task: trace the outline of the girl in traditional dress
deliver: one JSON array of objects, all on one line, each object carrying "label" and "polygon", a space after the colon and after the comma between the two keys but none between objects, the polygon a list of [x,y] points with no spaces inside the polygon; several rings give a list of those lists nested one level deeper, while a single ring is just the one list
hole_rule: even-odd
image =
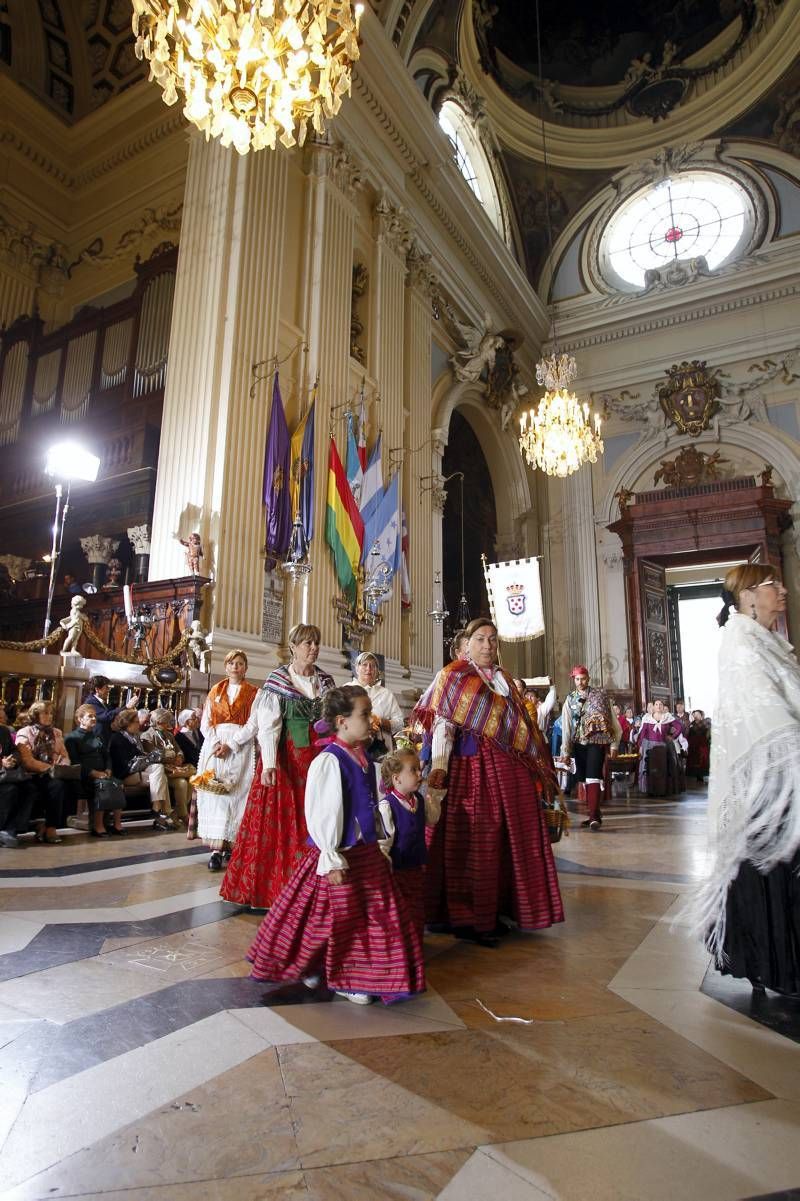
[{"label": "girl in traditional dress", "polygon": [[379,804],[384,826],[391,839],[390,858],[396,883],[404,897],[421,938],[424,931],[424,866],[427,860],[426,829],[435,825],[440,815],[440,806],[432,795],[424,799],[419,791],[422,775],[419,759],[414,751],[409,748],[391,752],[381,761],[381,770],[384,798]]},{"label": "girl in traditional dress", "polygon": [[694,920],[722,973],[749,978],[755,991],[770,989],[793,994],[800,993],[800,669],[790,644],[772,629],[786,609],[786,591],[775,568],[765,564],[742,564],[726,573],[723,597],[726,604],[718,619],[724,627],[720,644],[718,701],[715,708],[708,796],[709,841],[713,856],[712,868],[695,901]]},{"label": "girl in traditional dress", "polygon": [[356,1003],[367,1004],[376,996],[388,1004],[425,990],[421,938],[378,841],[384,836],[379,817],[375,772],[362,747],[370,736],[370,699],[359,685],[328,690],[323,703],[323,717],[334,736],[309,766],[305,800],[305,817],[311,837],[298,867],[262,924],[248,956],[255,979],[273,982],[302,980],[313,988],[323,979],[332,990]]},{"label": "girl in traditional dress", "polygon": [[307,772],[318,749],[314,724],[320,717],[322,696],[335,685],[331,676],[316,667],[321,635],[318,626],[298,623],[290,632],[288,639],[292,654],[292,662],[273,671],[260,691],[255,706],[260,754],[241,826],[220,891],[223,899],[255,908],[270,907],[290,877],[304,849],[307,837],[303,806]]},{"label": "girl in traditional dress", "polygon": [[413,714],[431,740],[432,770],[428,778],[429,790],[446,790],[441,817],[430,838],[426,880],[426,917],[429,923],[447,926],[458,935],[492,946],[500,915],[511,918],[524,930],[537,930],[563,920],[563,910],[542,801],[553,796],[557,787],[539,724],[531,721],[510,676],[496,665],[497,633],[493,622],[479,617],[468,625],[468,660],[458,660],[443,668]]},{"label": "girl in traditional dress", "polygon": [[230,651],[223,662],[227,678],[211,688],[203,710],[201,729],[204,739],[198,762],[197,774],[192,781],[197,791],[197,834],[213,850],[208,862],[209,871],[220,870],[229,855],[241,822],[253,776],[256,721],[253,706],[258,690],[244,679],[249,662],[243,650]]}]

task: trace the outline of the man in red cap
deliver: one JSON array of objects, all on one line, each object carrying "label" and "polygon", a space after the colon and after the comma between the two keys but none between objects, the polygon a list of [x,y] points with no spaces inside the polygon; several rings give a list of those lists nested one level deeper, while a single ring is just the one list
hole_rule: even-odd
[{"label": "man in red cap", "polygon": [[599,830],[602,824],[601,797],[605,757],[609,751],[614,754],[621,738],[622,732],[613,710],[607,693],[601,688],[590,688],[590,677],[586,665],[576,665],[570,674],[575,686],[565,700],[562,712],[562,758],[575,760],[577,780],[584,785],[589,817],[581,824],[594,831]]}]

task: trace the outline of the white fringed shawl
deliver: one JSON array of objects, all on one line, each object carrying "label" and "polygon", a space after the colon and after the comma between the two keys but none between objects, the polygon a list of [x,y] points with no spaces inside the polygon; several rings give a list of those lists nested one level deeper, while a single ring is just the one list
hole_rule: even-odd
[{"label": "white fringed shawl", "polygon": [[733,611],[723,631],[719,654],[719,692],[713,721],[708,806],[709,839],[713,864],[692,905],[692,922],[719,963],[724,953],[726,895],[743,862],[750,862],[762,873],[791,858],[800,845],[800,667],[788,642],[750,618]]}]

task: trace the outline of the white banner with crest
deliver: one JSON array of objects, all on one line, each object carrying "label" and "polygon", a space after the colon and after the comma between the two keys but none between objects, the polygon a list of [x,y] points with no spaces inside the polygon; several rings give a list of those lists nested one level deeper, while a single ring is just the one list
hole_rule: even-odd
[{"label": "white banner with crest", "polygon": [[543,635],[545,630],[538,557],[491,564],[484,562],[484,567],[487,589],[493,620],[497,628],[499,638],[510,642],[523,641]]}]

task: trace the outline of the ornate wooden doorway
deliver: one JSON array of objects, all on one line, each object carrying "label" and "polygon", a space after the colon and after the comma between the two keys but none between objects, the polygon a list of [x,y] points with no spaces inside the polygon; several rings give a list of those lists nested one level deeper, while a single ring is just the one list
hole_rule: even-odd
[{"label": "ornate wooden doorway", "polygon": [[752,476],[694,486],[662,489],[621,497],[620,519],[607,527],[622,540],[625,568],[627,627],[633,686],[637,704],[643,707],[647,700],[661,697],[671,706],[674,696],[669,604],[665,575],[666,568],[741,558],[781,566],[780,538],[790,522],[788,514],[792,502],[776,497],[770,482],[758,482]]}]

